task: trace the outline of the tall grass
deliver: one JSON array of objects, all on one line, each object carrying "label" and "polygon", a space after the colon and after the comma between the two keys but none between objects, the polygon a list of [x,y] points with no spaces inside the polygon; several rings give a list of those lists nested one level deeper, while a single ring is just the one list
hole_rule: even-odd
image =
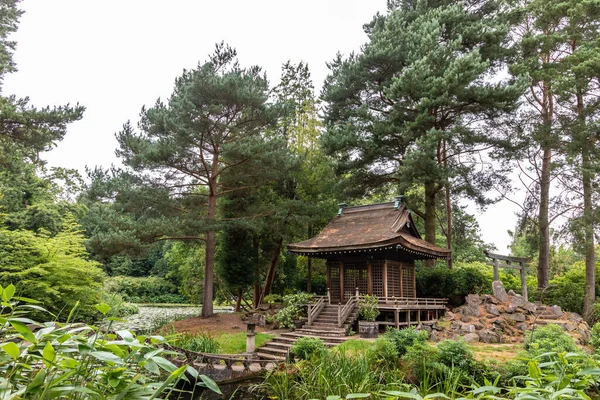
[{"label": "tall grass", "polygon": [[295,370],[274,371],[269,374],[263,384],[258,386],[270,395],[282,399],[302,399],[325,398],[331,395],[338,395],[342,397],[352,393],[374,393],[386,390],[407,390],[410,386],[403,383],[403,376],[399,370],[380,366],[371,359],[367,354],[357,353],[353,355],[348,355],[344,352],[330,350],[320,357],[304,362],[297,363]]},{"label": "tall grass", "polygon": [[221,352],[221,347],[217,340],[213,336],[206,332],[190,333],[185,332],[178,335],[174,342],[175,345],[184,349],[196,352],[217,354]]}]

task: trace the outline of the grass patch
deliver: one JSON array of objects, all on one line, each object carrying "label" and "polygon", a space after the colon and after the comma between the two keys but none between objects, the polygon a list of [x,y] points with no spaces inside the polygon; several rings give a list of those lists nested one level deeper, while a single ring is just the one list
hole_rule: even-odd
[{"label": "grass patch", "polygon": [[[229,333],[217,334],[214,339],[219,343],[222,354],[235,354],[244,353],[246,349],[246,332],[241,332],[237,333]],[[257,333],[255,337],[255,344],[257,348],[263,345],[274,337],[273,335],[262,333]]]},{"label": "grass patch", "polygon": [[339,345],[334,348],[346,354],[354,354],[366,352],[370,348],[374,346],[374,342],[360,339],[350,339]]},{"label": "grass patch", "polygon": [[469,344],[469,346],[473,352],[475,359],[481,361],[481,360],[492,359],[502,362],[508,361],[517,357],[519,353],[523,351],[523,345],[519,343],[509,344],[497,344],[475,343]]}]

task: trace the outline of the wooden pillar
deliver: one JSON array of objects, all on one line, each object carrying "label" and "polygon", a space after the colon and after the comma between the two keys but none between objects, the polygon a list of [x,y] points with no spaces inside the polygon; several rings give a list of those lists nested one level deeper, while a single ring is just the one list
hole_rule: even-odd
[{"label": "wooden pillar", "polygon": [[521,285],[522,289],[522,296],[525,301],[528,301],[528,297],[525,268],[523,262],[519,262],[520,268]]},{"label": "wooden pillar", "polygon": [[372,266],[370,261],[368,261],[367,272],[367,292],[369,295],[373,295],[372,274]]},{"label": "wooden pillar", "polygon": [[416,268],[413,262],[411,269],[412,267],[413,284],[412,282],[413,290],[413,298],[417,298],[416,289]]},{"label": "wooden pillar", "polygon": [[411,323],[411,319],[410,310],[408,310],[407,313],[407,326],[410,327]]},{"label": "wooden pillar", "polygon": [[394,311],[394,316],[395,328],[398,329],[399,329],[399,311],[400,310],[396,309]]},{"label": "wooden pillar", "polygon": [[[384,259],[382,275],[383,274],[382,278],[383,290],[383,296],[386,297],[388,296],[387,268],[388,267],[387,260],[385,260]],[[387,298],[386,301],[387,303]]]},{"label": "wooden pillar", "polygon": [[339,280],[340,278],[339,286],[340,284],[340,297],[339,301],[340,303],[344,301],[344,264],[342,261],[340,264]]},{"label": "wooden pillar", "polygon": [[404,297],[403,286],[403,279],[404,267],[404,263],[400,263],[399,269],[400,268],[399,272],[400,280],[400,297]]},{"label": "wooden pillar", "polygon": [[330,262],[327,262],[326,265],[326,275],[327,287],[330,288],[331,288],[331,266]]},{"label": "wooden pillar", "polygon": [[417,310],[417,321],[419,325],[421,322],[421,310]]},{"label": "wooden pillar", "polygon": [[493,258],[493,276],[494,281],[498,281],[499,279],[498,264],[498,260],[495,258]]}]

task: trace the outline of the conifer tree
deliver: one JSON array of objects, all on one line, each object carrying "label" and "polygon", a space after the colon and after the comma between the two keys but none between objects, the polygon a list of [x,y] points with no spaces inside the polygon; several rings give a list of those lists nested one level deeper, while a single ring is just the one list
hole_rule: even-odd
[{"label": "conifer tree", "polygon": [[[204,287],[202,313],[205,317],[213,314],[213,275],[215,256],[216,232],[221,228],[217,205],[220,197],[233,191],[262,184],[254,178],[262,171],[277,169],[268,156],[279,149],[279,144],[264,137],[263,132],[273,121],[273,112],[268,103],[268,82],[259,67],[241,68],[237,60],[235,50],[221,43],[209,60],[176,79],[174,91],[166,104],[160,100],[151,108],[142,110],[137,133],[128,122],[117,136],[120,146],[118,154],[141,181],[141,188],[160,194],[164,198],[166,207],[157,204],[155,217],[165,214],[173,224],[151,240],[163,239],[198,240],[205,243]],[[230,182],[245,182],[243,186],[229,186],[221,179],[224,172],[231,175],[243,173],[243,180],[230,178]],[[152,198],[145,205],[150,210],[154,209]]]},{"label": "conifer tree", "polygon": [[481,166],[473,156],[478,150],[507,144],[504,137],[495,130],[492,122],[514,108],[522,87],[503,81],[491,84],[486,78],[501,67],[505,59],[508,27],[501,18],[501,2],[486,0],[464,2],[445,1],[405,0],[389,2],[390,9],[386,15],[377,15],[365,29],[369,39],[360,52],[344,59],[339,55],[330,65],[331,72],[326,81],[323,94],[326,104],[326,134],[323,141],[328,152],[337,157],[339,172],[350,172],[350,182],[355,194],[360,196],[375,188],[391,183],[403,192],[416,185],[424,188],[425,239],[433,244],[436,239],[436,198],[448,182],[453,186],[452,195],[465,195],[486,204],[485,191],[498,184],[497,177]]}]

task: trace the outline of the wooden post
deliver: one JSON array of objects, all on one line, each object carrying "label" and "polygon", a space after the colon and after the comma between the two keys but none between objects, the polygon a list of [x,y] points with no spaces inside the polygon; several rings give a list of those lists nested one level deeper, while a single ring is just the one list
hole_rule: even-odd
[{"label": "wooden post", "polygon": [[524,263],[520,262],[519,264],[520,266],[521,288],[522,286],[522,296],[525,301],[528,301],[528,296],[526,278]]},{"label": "wooden post", "polygon": [[372,275],[372,266],[370,261],[368,262],[367,271],[368,275],[367,280],[367,291],[369,295],[373,295],[373,287],[372,280],[373,282]]},{"label": "wooden post", "polygon": [[331,288],[327,287],[327,293],[328,305],[331,305],[331,294],[330,289]]},{"label": "wooden post", "polygon": [[494,281],[498,281],[499,279],[498,264],[498,260],[495,258],[493,258],[493,273]]},{"label": "wooden post", "polygon": [[417,321],[419,325],[421,322],[421,311],[419,310],[417,310]]},{"label": "wooden post", "polygon": [[356,286],[355,291],[356,299],[358,300],[360,298],[360,294],[358,286],[357,288]]},{"label": "wooden post", "polygon": [[344,264],[342,263],[340,263],[339,279],[340,279],[339,285],[340,287],[340,296],[339,301],[340,303],[344,301]]},{"label": "wooden post", "polygon": [[394,314],[395,328],[398,329],[399,329],[399,310],[397,309],[394,310]]},{"label": "wooden post", "polygon": [[383,290],[383,295],[385,299],[386,297],[386,303],[387,301],[388,292],[387,277],[387,260],[385,260],[383,264],[383,269],[382,274],[383,274],[382,278]]},{"label": "wooden post", "polygon": [[312,324],[312,315],[311,311],[312,307],[312,304],[308,304],[308,326],[311,326]]},{"label": "wooden post", "polygon": [[400,268],[399,272],[400,280],[400,297],[404,297],[403,288],[403,281],[404,267],[404,263],[400,263]]},{"label": "wooden post", "polygon": [[408,310],[407,313],[407,326],[410,327],[411,323],[411,319],[410,310]]}]

